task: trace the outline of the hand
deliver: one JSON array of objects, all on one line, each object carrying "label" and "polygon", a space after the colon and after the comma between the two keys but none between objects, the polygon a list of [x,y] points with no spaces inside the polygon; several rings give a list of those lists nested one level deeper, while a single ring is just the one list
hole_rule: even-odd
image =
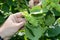
[{"label": "hand", "polygon": [[13,33],[15,33],[20,29],[22,28],[26,21],[24,18],[21,17],[24,16],[20,13],[18,13],[10,15],[8,19],[6,21],[2,26],[0,29],[0,36],[3,38],[9,37],[13,35],[15,34]]},{"label": "hand", "polygon": [[41,0],[30,0],[29,3],[30,8],[31,8],[36,5],[42,6],[40,5],[42,4]]},{"label": "hand", "polygon": [[31,8],[39,3],[39,0],[30,0],[29,3],[30,8]]},{"label": "hand", "polygon": [[31,9],[34,5],[34,2],[35,1],[31,0],[29,2],[29,6]]}]

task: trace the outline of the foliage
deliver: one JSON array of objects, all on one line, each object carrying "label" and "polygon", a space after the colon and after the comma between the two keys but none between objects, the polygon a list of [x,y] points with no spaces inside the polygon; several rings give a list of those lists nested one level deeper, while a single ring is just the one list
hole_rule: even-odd
[{"label": "foliage", "polygon": [[[42,0],[42,5],[40,6],[35,6],[31,9],[29,9],[27,5],[28,5],[25,0],[4,0],[6,1],[2,0],[0,2],[0,15],[1,13],[0,18],[0,24],[2,24],[7,18],[11,13],[20,12],[18,11],[23,11],[24,15],[23,13],[25,19],[27,20],[26,25],[25,23],[25,28],[24,29],[26,30],[21,30],[14,35],[10,40],[58,40],[56,39],[60,40],[60,3],[59,5],[60,0]],[[22,33],[22,37],[21,35]],[[27,9],[27,10],[26,11],[26,9]]]},{"label": "foliage", "polygon": [[[41,6],[37,6],[33,7],[30,11],[30,15],[29,13],[25,11],[24,14],[25,12],[24,17],[26,18],[27,22],[25,26],[25,33],[27,34],[25,34],[27,37],[28,38],[31,40],[40,40],[38,39],[42,40],[42,39],[44,40],[46,39],[43,39],[44,36],[48,37],[46,40],[49,39],[50,38],[52,40],[52,39],[56,39],[57,40],[59,38],[54,38],[60,34],[60,20],[59,15],[60,17],[60,12],[59,8],[60,8],[59,0],[52,0],[54,1],[50,0],[42,0],[42,8]],[[57,20],[56,18],[57,16]],[[57,6],[58,6],[58,7],[57,8]],[[54,10],[55,10],[55,11],[54,12]],[[58,12],[58,13],[57,14],[57,12]],[[41,37],[42,37],[43,38],[41,38]]]}]

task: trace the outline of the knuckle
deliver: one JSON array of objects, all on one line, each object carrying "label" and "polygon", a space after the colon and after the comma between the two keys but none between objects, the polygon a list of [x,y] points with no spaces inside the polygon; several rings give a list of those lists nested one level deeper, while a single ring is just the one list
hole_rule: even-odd
[{"label": "knuckle", "polygon": [[13,14],[12,14],[8,17],[13,17],[15,15]]}]

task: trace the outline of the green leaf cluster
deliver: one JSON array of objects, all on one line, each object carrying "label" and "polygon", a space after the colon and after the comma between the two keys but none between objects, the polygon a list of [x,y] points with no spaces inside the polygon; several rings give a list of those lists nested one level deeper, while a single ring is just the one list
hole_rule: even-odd
[{"label": "green leaf cluster", "polygon": [[[24,16],[26,19],[27,20],[27,23],[25,24],[25,32],[26,34],[25,34],[27,38],[31,40],[42,40],[44,36],[45,37],[46,36],[46,38],[44,40],[47,40],[47,39],[54,39],[56,37],[56,39],[58,39],[58,37],[57,37],[60,34],[60,4],[59,3],[60,1],[59,0],[42,0],[42,5],[41,6],[35,6],[35,7],[33,7],[32,9],[30,9],[30,14],[27,11],[24,12],[25,14]],[[41,37],[42,37],[42,38]],[[48,37],[48,38],[47,38]]]}]

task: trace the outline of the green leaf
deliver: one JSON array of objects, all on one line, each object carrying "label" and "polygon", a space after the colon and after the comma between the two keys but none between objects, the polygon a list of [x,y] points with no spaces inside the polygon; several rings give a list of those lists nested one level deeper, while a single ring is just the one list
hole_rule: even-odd
[{"label": "green leaf", "polygon": [[55,17],[54,16],[50,14],[51,15],[47,15],[45,19],[46,19],[45,22],[46,25],[48,26],[52,25],[55,21]]},{"label": "green leaf", "polygon": [[55,23],[56,25],[57,23],[59,27],[60,25],[60,18],[58,18]]},{"label": "green leaf", "polygon": [[53,9],[53,11],[55,15],[56,16],[60,16],[60,12],[55,9]]},{"label": "green leaf", "polygon": [[[28,23],[27,22],[25,32],[27,37],[32,40],[38,40],[40,37],[41,39],[41,37],[47,29],[47,27],[42,28],[41,26],[35,27],[35,28],[31,26],[33,25],[31,25]],[[28,28],[27,29],[27,27],[28,27]]]},{"label": "green leaf", "polygon": [[38,23],[36,19],[32,16],[26,12],[23,12],[26,14],[24,16],[27,21],[31,24],[36,27],[37,25],[38,27]]},{"label": "green leaf", "polygon": [[11,6],[12,4],[13,6],[13,0],[6,0],[6,3]]},{"label": "green leaf", "polygon": [[33,8],[29,11],[34,12],[38,12],[42,9],[41,8],[40,6],[33,6],[35,7],[31,7]]},{"label": "green leaf", "polygon": [[48,37],[54,37],[59,35],[60,33],[60,18],[58,18],[55,23],[53,27],[52,25],[52,28],[49,28],[47,32],[48,33]]},{"label": "green leaf", "polygon": [[48,37],[54,37],[59,35],[60,33],[60,27],[58,26],[53,26],[56,28],[49,28],[48,31]]},{"label": "green leaf", "polygon": [[60,12],[60,4],[52,3],[51,2],[51,6],[59,12]]},{"label": "green leaf", "polygon": [[59,4],[59,0],[49,0],[49,1],[57,4],[58,2]]},{"label": "green leaf", "polygon": [[0,15],[0,25],[4,23],[5,19],[3,15]]},{"label": "green leaf", "polygon": [[1,10],[5,12],[9,12],[9,6],[5,4],[3,4]]}]

